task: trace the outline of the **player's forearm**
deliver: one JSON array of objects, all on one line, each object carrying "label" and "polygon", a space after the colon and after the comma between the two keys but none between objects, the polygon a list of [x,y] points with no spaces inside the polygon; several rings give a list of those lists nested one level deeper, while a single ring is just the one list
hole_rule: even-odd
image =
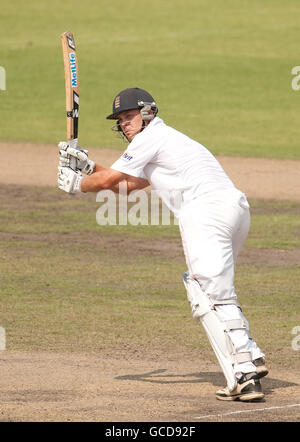
[{"label": "player's forearm", "polygon": [[[88,176],[83,178],[81,182],[81,191],[85,193],[88,192],[97,192],[105,189],[109,189],[117,193],[121,192],[128,194],[134,190],[141,189],[145,187],[149,186],[149,182],[145,179],[135,177],[126,175],[111,169],[107,169],[97,164],[94,169],[94,172]],[[119,188],[122,186],[122,189]]]},{"label": "player's forearm", "polygon": [[110,178],[108,170],[100,166],[101,167],[100,171],[99,169],[95,171],[89,176],[84,177],[81,182],[81,191],[85,193],[88,192],[97,192],[101,190],[108,189],[115,190],[113,189],[116,184]]},{"label": "player's forearm", "polygon": [[[92,173],[100,172],[106,170],[106,168],[98,164],[95,164],[94,168]],[[119,189],[118,183],[117,185],[112,186],[110,189],[116,193],[118,193]]]},{"label": "player's forearm", "polygon": [[94,168],[93,173],[98,172],[105,170],[105,167],[102,166],[96,163]]}]

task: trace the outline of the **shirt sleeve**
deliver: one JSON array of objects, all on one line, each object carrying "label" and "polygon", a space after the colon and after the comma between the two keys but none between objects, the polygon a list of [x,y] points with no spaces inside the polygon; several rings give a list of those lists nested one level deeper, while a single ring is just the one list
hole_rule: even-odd
[{"label": "shirt sleeve", "polygon": [[157,150],[157,143],[155,143],[155,140],[150,137],[146,130],[139,134],[135,136],[135,137],[121,157],[112,164],[111,168],[120,172],[137,177],[146,178],[143,170],[146,165],[155,157]]}]

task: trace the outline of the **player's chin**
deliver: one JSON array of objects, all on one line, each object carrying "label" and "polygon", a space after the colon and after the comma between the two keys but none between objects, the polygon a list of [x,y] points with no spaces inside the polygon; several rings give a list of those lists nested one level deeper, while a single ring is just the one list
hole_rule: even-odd
[{"label": "player's chin", "polygon": [[134,136],[135,135],[130,132],[124,132],[124,134],[129,142],[131,142],[134,137]]}]

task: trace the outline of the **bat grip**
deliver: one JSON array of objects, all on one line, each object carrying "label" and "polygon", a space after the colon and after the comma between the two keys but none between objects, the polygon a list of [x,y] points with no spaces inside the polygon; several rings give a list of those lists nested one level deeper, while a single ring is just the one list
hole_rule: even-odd
[{"label": "bat grip", "polygon": [[[77,165],[77,159],[75,157],[71,156],[70,155],[69,162],[69,167],[75,171],[76,171]],[[78,145],[78,138],[76,138],[74,139],[68,140],[70,147],[80,150],[77,145]]]}]

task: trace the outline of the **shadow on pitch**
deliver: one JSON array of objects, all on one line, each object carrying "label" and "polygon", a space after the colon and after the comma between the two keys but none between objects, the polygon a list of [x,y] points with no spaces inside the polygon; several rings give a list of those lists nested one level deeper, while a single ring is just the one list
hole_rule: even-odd
[{"label": "shadow on pitch", "polygon": [[[141,382],[145,382],[163,384],[184,384],[205,383],[209,383],[215,386],[225,385],[226,383],[224,376],[221,372],[199,372],[184,374],[168,374],[166,369],[157,369],[159,370],[150,371],[138,374],[129,374],[115,377],[115,379],[122,380],[129,380]],[[266,377],[261,380],[265,393],[270,393],[274,390],[280,388],[285,388],[300,385],[295,383],[269,377]]]}]

